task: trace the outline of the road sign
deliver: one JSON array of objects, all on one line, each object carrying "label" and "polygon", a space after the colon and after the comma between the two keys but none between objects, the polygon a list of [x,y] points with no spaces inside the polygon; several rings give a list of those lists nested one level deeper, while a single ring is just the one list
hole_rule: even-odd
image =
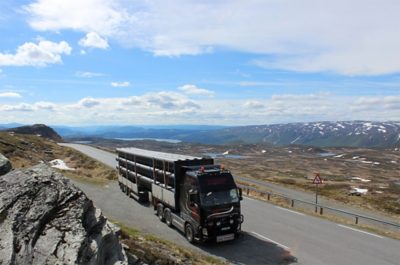
[{"label": "road sign", "polygon": [[316,196],[315,211],[316,213],[318,210],[318,187],[319,185],[317,184],[322,184],[322,180],[319,173],[316,173],[316,175],[312,183],[315,184],[316,184]]},{"label": "road sign", "polygon": [[312,183],[315,184],[322,184],[322,179],[320,177],[319,173],[317,173]]}]

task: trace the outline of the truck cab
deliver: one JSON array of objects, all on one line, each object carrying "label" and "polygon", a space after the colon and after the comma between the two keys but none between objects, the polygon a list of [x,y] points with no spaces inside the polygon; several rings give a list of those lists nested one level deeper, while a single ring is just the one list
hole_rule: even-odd
[{"label": "truck cab", "polygon": [[[240,200],[242,199],[241,190],[238,189],[230,172],[217,165],[213,165],[208,167],[203,166],[199,167],[188,167],[181,184],[180,193],[181,202],[180,200],[181,217],[186,220],[189,227],[185,227],[185,235],[189,241],[197,240],[206,241],[210,239],[214,239],[219,242],[231,240],[238,236],[241,230],[241,224],[243,220],[240,207]],[[191,229],[192,231],[186,231]]]}]

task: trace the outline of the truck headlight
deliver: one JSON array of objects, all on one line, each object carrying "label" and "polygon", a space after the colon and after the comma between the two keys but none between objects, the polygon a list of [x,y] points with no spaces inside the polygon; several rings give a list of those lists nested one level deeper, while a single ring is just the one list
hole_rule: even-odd
[{"label": "truck headlight", "polygon": [[233,218],[232,220],[231,218],[229,221],[230,224],[233,224],[234,222]]},{"label": "truck headlight", "polygon": [[208,232],[207,228],[203,228],[202,231],[203,235],[208,236]]},{"label": "truck headlight", "polygon": [[217,226],[220,226],[221,224],[220,220],[219,222],[218,220],[216,223]]}]

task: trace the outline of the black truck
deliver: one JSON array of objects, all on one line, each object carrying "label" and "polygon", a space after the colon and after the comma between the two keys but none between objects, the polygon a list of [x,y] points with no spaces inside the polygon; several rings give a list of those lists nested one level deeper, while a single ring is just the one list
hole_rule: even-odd
[{"label": "black truck", "polygon": [[173,226],[183,232],[190,243],[197,241],[211,241],[221,242],[235,239],[240,234],[243,217],[241,213],[240,202],[242,198],[242,191],[236,185],[230,172],[219,165],[215,165],[213,159],[158,152],[134,148],[120,148],[116,150],[118,155],[117,159],[118,163],[117,168],[119,175],[118,179],[121,190],[141,202],[151,201],[160,220],[164,222],[169,226]]}]

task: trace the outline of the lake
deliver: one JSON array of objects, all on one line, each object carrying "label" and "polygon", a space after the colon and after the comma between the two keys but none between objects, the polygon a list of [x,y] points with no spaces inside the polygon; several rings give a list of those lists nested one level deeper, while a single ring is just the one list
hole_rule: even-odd
[{"label": "lake", "polygon": [[134,141],[151,140],[161,142],[175,143],[179,143],[182,142],[182,141],[174,139],[170,139],[154,138],[113,138],[117,140],[130,141]]},{"label": "lake", "polygon": [[327,157],[334,156],[337,154],[330,152],[322,152],[318,154],[320,157]]},{"label": "lake", "polygon": [[240,159],[244,159],[247,157],[240,155],[231,154],[215,153],[205,153],[202,155],[208,156],[214,159],[217,158],[223,158]]}]

